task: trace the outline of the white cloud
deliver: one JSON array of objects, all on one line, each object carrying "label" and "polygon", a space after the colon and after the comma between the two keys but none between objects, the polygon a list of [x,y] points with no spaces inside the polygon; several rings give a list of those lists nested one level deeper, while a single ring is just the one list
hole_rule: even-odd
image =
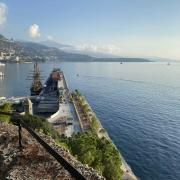
[{"label": "white cloud", "polygon": [[122,53],[122,49],[118,46],[114,44],[101,45],[89,44],[81,44],[76,46],[76,50],[83,51],[98,53],[105,53],[114,55],[118,55]]},{"label": "white cloud", "polygon": [[99,53],[103,53],[120,56],[139,57],[158,57],[174,59],[179,59],[180,61],[180,53],[179,49],[180,45],[180,36],[176,35],[178,36],[173,36],[167,37],[161,36],[155,37],[157,36],[134,36],[122,37],[121,39],[117,39],[117,40],[116,44],[110,42],[109,44],[84,44],[74,45],[76,50],[80,51],[89,52]]},{"label": "white cloud", "polygon": [[1,26],[5,23],[7,18],[6,18],[8,10],[7,6],[5,5],[7,4],[1,3],[0,4],[0,26]]},{"label": "white cloud", "polygon": [[47,35],[47,40],[52,41],[54,39],[53,36],[49,35]]},{"label": "white cloud", "polygon": [[39,25],[35,24],[32,24],[28,29],[27,31],[29,36],[32,38],[36,38],[41,36]]}]

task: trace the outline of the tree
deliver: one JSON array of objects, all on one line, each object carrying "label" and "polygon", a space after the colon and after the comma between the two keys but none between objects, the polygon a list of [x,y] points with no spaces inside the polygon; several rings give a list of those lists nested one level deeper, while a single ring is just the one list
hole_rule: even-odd
[{"label": "tree", "polygon": [[88,105],[87,104],[83,104],[85,105],[82,105],[82,110],[86,115],[90,110],[90,109]]},{"label": "tree", "polygon": [[77,157],[77,159],[83,163],[87,164],[92,167],[96,169],[101,173],[102,173],[105,178],[111,180],[116,180],[121,179],[122,174],[121,167],[121,161],[118,150],[114,146],[111,141],[109,141],[105,138],[99,139],[96,133],[90,132],[86,133],[81,133],[77,134],[72,137],[65,140],[64,142],[66,142],[71,151],[73,155]]},{"label": "tree", "polygon": [[91,127],[94,132],[97,132],[99,128],[99,126],[97,118],[94,116],[92,116],[91,119]]}]

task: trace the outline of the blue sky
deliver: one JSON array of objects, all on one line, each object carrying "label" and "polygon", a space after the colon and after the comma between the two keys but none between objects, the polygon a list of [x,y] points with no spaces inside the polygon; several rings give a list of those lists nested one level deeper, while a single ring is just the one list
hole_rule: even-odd
[{"label": "blue sky", "polygon": [[[0,12],[0,32],[6,36],[18,39],[22,39],[34,41],[41,41],[47,39],[52,39],[60,43],[71,44],[80,48],[85,48],[94,51],[102,51],[124,56],[137,56],[146,57],[146,56],[171,58],[176,59],[180,59],[180,0],[28,0],[0,0],[0,4],[4,3],[6,7],[6,11],[4,14]],[[6,16],[3,20],[1,16]]]}]

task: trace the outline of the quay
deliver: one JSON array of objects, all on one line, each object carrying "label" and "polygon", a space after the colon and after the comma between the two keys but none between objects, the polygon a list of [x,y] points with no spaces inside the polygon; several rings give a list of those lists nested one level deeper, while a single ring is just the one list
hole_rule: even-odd
[{"label": "quay", "polygon": [[55,129],[63,135],[67,137],[71,137],[73,133],[75,133],[82,132],[82,128],[80,124],[80,120],[77,114],[77,112],[74,105],[70,98],[70,93],[64,74],[60,69],[56,68],[51,72],[43,87],[42,86],[42,90],[39,95],[38,97],[37,95],[36,101],[32,100],[33,104],[33,110],[34,114],[35,114],[46,117],[48,121],[54,125]]},{"label": "quay", "polygon": [[19,106],[19,111],[24,111],[22,105],[23,103],[23,106],[29,106],[25,109],[28,109],[29,113],[29,114],[41,116],[45,118],[51,123],[52,123],[55,129],[62,135],[67,137],[71,137],[73,134],[84,131],[83,128],[81,121],[81,117],[79,115],[75,105],[71,98],[71,94],[66,81],[64,74],[60,69],[56,68],[51,72],[49,76],[45,82],[39,95],[34,95],[18,97],[9,97],[11,98],[1,97],[0,100],[0,105],[2,105],[6,103],[11,103],[15,105]]}]

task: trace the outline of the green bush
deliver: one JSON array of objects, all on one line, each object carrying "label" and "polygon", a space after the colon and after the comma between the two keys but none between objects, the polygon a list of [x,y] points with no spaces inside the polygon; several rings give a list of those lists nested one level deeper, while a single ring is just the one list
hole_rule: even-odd
[{"label": "green bush", "polygon": [[121,161],[118,150],[116,150],[116,149],[112,143],[106,139],[105,138],[99,139],[97,135],[91,132],[87,133],[83,133],[77,134],[70,138],[69,138],[64,141],[68,146],[73,155],[77,157],[78,160],[85,164],[87,164],[92,167],[96,169],[100,172],[101,172],[103,176],[110,180],[115,180],[121,179],[122,174],[121,165]]},{"label": "green bush", "polygon": [[[0,106],[0,112],[8,112],[12,111],[13,107],[12,109],[12,104],[10,103],[5,103],[4,105]],[[10,116],[4,115],[0,115],[0,121],[3,121],[10,122],[11,118]]]},{"label": "green bush", "polygon": [[91,127],[94,132],[97,132],[99,128],[99,126],[97,118],[94,116],[92,116],[91,119]]},{"label": "green bush", "polygon": [[89,106],[87,104],[83,104],[85,105],[82,105],[82,111],[86,114],[90,111]]},{"label": "green bush", "polygon": [[27,115],[23,116],[22,117],[22,121],[25,123],[31,128],[35,130],[35,129],[40,131],[40,130],[45,134],[52,137],[54,139],[58,141],[60,137],[59,133],[55,130],[51,124],[45,119],[41,117],[37,116]]},{"label": "green bush", "polygon": [[82,95],[81,94],[76,88],[75,92],[78,97]]}]

